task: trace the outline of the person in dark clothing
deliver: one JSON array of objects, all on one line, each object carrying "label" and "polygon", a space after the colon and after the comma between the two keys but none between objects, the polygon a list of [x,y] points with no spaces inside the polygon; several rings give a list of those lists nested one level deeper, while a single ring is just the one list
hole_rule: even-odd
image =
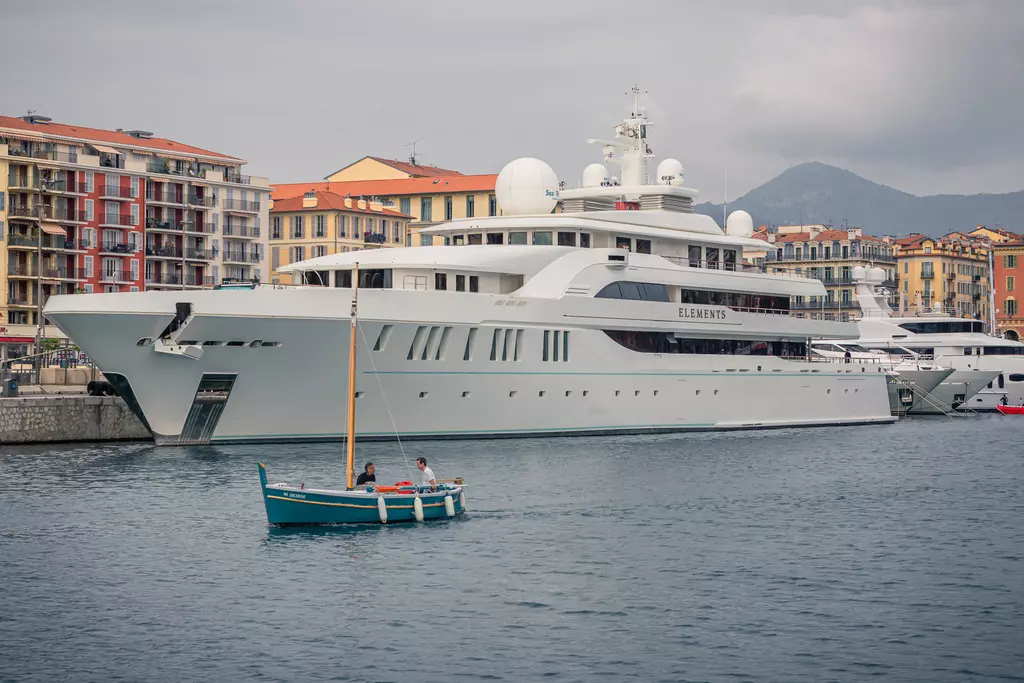
[{"label": "person in dark clothing", "polygon": [[852,356],[851,351],[847,349],[845,352],[844,357],[844,362],[846,363],[850,363],[851,361]]},{"label": "person in dark clothing", "polygon": [[372,462],[368,462],[364,467],[364,472],[359,474],[356,481],[356,486],[362,486],[371,483],[375,483],[375,466]]}]

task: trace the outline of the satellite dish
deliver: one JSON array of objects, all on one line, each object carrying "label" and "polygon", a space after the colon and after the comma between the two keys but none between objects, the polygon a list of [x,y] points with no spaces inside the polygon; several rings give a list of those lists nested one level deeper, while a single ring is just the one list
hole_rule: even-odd
[{"label": "satellite dish", "polygon": [[753,233],[753,220],[749,213],[742,210],[738,210],[729,214],[726,223],[726,234],[735,237],[751,237]]},{"label": "satellite dish", "polygon": [[683,166],[678,160],[669,158],[663,160],[658,164],[656,172],[656,183],[660,185],[672,185],[677,186],[682,184],[683,180]]},{"label": "satellite dish", "polygon": [[507,164],[499,173],[495,186],[496,199],[503,213],[507,215],[551,214],[559,199],[559,181],[553,169],[547,163],[535,158],[519,158]]},{"label": "satellite dish", "polygon": [[587,188],[604,186],[609,182],[609,177],[607,169],[603,164],[597,163],[592,163],[585,168],[582,175],[582,187]]}]

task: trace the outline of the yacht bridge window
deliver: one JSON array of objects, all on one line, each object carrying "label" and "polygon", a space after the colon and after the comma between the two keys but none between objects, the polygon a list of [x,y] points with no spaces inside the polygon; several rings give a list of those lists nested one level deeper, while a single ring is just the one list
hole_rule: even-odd
[{"label": "yacht bridge window", "polygon": [[958,333],[984,333],[984,323],[980,321],[964,319],[958,319],[954,320],[930,321],[919,321],[902,323],[898,326],[910,332],[921,334]]},{"label": "yacht bridge window", "polygon": [[683,304],[716,305],[740,309],[759,311],[770,311],[786,313],[790,310],[790,300],[788,296],[730,292],[683,288],[681,294],[681,300]]},{"label": "yacht bridge window", "polygon": [[739,339],[720,339],[680,338],[669,332],[605,330],[605,334],[620,345],[633,351],[644,353],[676,354],[720,355],[774,356],[796,358],[807,358],[807,343],[802,341],[762,341]]},{"label": "yacht bridge window", "polygon": [[[391,269],[360,269],[359,274],[359,287],[369,289],[389,289],[393,287]],[[341,288],[352,288],[352,270],[339,270],[334,273],[334,286]],[[310,284],[318,284],[317,276],[313,275]],[[328,280],[324,278],[324,285],[328,285]],[[308,276],[312,274],[308,272],[304,274]]]},{"label": "yacht bridge window", "polygon": [[982,347],[984,355],[1024,355],[1024,346],[986,346]]},{"label": "yacht bridge window", "polygon": [[665,284],[642,283],[623,281],[610,283],[601,289],[594,297],[599,298],[620,299],[665,302],[671,301]]}]

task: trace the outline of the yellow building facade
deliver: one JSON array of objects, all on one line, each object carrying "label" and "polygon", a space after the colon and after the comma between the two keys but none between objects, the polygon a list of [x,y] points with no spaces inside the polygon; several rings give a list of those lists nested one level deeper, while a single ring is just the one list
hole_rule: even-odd
[{"label": "yellow building facade", "polygon": [[915,234],[896,240],[898,289],[901,310],[910,312],[935,310],[936,305],[951,315],[986,320],[989,315],[989,241],[960,233],[952,233],[939,238]]},{"label": "yellow building facade", "polygon": [[418,164],[413,160],[406,162],[378,157],[365,157],[330,174],[322,182],[278,184],[274,187],[273,199],[285,199],[300,196],[310,191],[324,191],[356,199],[377,200],[386,208],[411,217],[404,246],[429,246],[433,244],[443,244],[444,238],[419,235],[420,229],[455,219],[501,215],[494,193],[497,174],[465,175],[453,170]]},{"label": "yellow building facade", "polygon": [[322,191],[309,191],[302,196],[273,201],[270,211],[270,228],[269,240],[271,281],[277,283],[291,283],[291,275],[277,272],[280,267],[311,258],[363,249],[404,247],[411,216],[388,209],[379,202],[356,199]]}]

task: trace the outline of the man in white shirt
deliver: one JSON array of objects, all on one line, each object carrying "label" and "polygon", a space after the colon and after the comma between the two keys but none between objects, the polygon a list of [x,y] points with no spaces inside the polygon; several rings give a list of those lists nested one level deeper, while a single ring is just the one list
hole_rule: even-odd
[{"label": "man in white shirt", "polygon": [[422,485],[431,487],[431,489],[436,488],[437,483],[433,472],[427,465],[425,458],[421,457],[416,460],[417,468],[422,472],[423,478]]}]

